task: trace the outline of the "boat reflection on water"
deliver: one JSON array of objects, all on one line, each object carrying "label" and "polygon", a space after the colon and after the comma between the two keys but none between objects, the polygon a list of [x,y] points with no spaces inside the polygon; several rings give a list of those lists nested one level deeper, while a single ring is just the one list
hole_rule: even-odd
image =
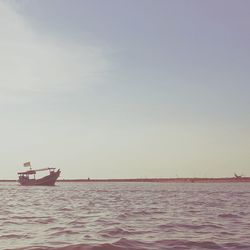
[{"label": "boat reflection on water", "polygon": [[[34,169],[36,170],[31,169],[27,171],[23,172],[18,172],[19,180],[18,180],[21,185],[28,186],[40,185],[45,186],[53,186],[60,175],[61,172],[59,168],[56,172],[56,168],[43,168],[41,169]],[[49,173],[48,175],[38,179],[36,179],[36,173],[42,171],[49,171]]]}]

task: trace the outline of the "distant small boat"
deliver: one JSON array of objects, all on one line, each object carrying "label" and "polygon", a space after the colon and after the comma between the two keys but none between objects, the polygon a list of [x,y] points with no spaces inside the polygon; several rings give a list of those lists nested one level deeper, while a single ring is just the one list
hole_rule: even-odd
[{"label": "distant small boat", "polygon": [[[26,167],[29,166],[30,168],[30,170],[23,172],[18,172],[19,180],[18,180],[21,185],[28,186],[42,185],[43,186],[53,186],[60,175],[61,171],[58,168],[56,172],[56,168],[49,168],[35,169],[31,169],[31,166],[29,161],[28,163],[24,163],[25,168]],[[36,173],[42,171],[49,171],[49,175],[43,177],[38,179],[36,179]]]},{"label": "distant small boat", "polygon": [[244,176],[242,175],[237,175],[235,172],[234,174],[235,178],[242,178]]}]

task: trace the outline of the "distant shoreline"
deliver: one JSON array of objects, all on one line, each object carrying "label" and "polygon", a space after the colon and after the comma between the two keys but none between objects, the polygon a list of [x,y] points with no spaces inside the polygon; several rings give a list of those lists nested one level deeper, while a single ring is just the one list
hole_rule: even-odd
[{"label": "distant shoreline", "polygon": [[[250,177],[242,177],[238,178],[232,177],[227,177],[225,178],[141,178],[121,179],[60,179],[56,181],[59,182],[140,182],[169,183],[221,183],[234,182],[238,183],[239,182],[250,182]],[[0,180],[0,182],[17,182],[17,180]]]}]

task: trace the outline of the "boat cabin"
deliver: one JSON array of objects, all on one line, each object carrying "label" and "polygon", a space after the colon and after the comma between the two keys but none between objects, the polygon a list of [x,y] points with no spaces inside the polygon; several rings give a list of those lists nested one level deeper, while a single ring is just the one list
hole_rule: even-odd
[{"label": "boat cabin", "polygon": [[36,173],[41,171],[45,171],[48,170],[50,175],[52,175],[55,171],[56,168],[41,168],[43,169],[39,169],[33,170],[31,169],[27,171],[22,172],[18,172],[19,180],[22,179],[27,179],[25,180],[34,179],[35,181],[36,177]]}]

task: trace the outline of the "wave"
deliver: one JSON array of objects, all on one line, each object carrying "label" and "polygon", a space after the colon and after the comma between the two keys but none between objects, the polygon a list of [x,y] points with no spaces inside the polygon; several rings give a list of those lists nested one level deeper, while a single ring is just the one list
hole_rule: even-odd
[{"label": "wave", "polygon": [[5,235],[0,235],[0,239],[4,239],[8,240],[15,239],[26,239],[31,237],[27,235],[15,234],[7,234]]},{"label": "wave", "polygon": [[191,224],[182,224],[170,223],[168,224],[163,224],[158,226],[158,228],[162,230],[167,229],[176,230],[181,228],[184,229],[192,229],[199,230],[211,228],[214,229],[218,229],[222,228],[221,226],[212,224],[203,224],[199,225]]},{"label": "wave", "polygon": [[[10,250],[144,250],[173,249],[225,249],[224,247],[219,245],[214,242],[210,241],[198,241],[176,240],[164,240],[152,242],[144,242],[133,240],[129,240],[125,238],[121,238],[121,239],[113,243],[104,243],[97,245],[78,244],[59,247],[44,247],[40,246],[32,247],[28,247],[16,249],[7,249]],[[228,244],[226,249],[230,249],[230,247],[242,247],[242,245],[232,244],[233,245]]]},{"label": "wave", "polygon": [[71,230],[61,230],[63,231],[56,232],[51,234],[51,236],[56,236],[67,235],[80,234],[77,232],[75,232]]},{"label": "wave", "polygon": [[222,213],[224,214],[219,214],[218,217],[225,218],[239,218],[240,216],[235,214],[227,213]]}]

